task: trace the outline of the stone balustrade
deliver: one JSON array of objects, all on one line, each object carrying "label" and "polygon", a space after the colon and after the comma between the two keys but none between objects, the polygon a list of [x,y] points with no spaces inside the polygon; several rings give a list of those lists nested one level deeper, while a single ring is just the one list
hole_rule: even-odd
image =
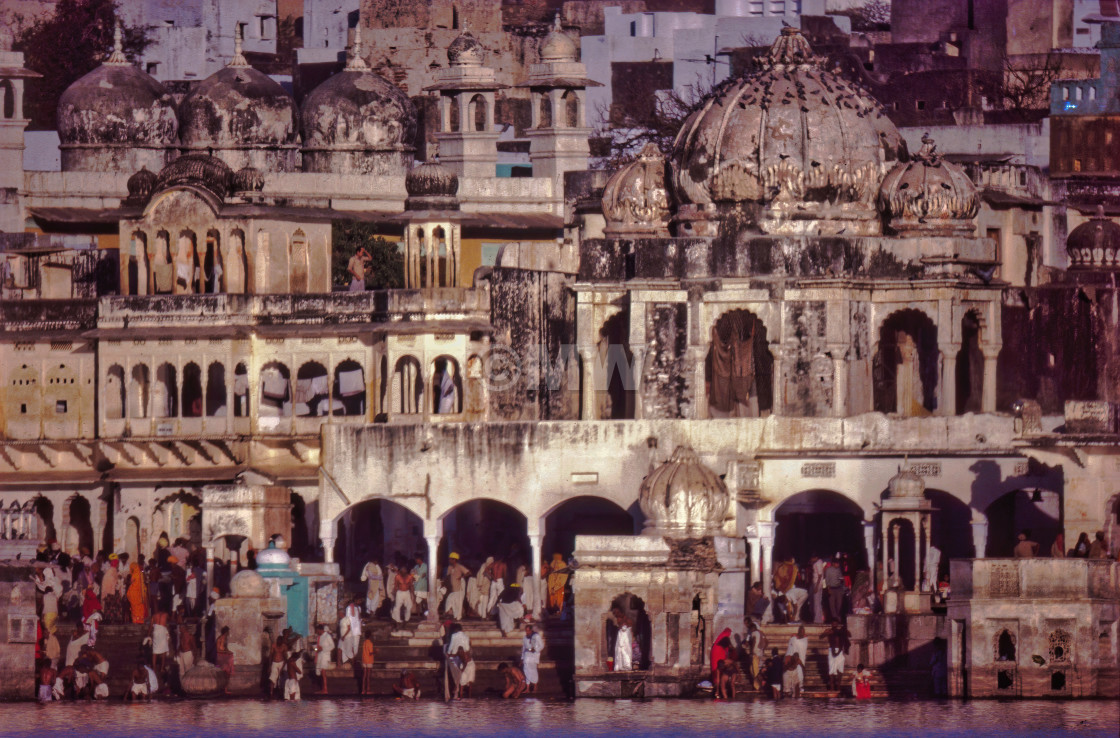
[{"label": "stone balustrade", "polygon": [[1056,600],[1091,599],[1115,600],[1120,597],[1120,562],[1109,560],[1034,558],[1028,559],[988,558],[951,561],[951,580],[953,599],[989,600],[1004,599]]}]

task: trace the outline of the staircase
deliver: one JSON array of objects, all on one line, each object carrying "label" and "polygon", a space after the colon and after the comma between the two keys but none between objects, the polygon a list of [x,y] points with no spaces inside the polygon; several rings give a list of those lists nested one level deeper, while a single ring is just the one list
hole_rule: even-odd
[{"label": "staircase", "polygon": [[[761,627],[765,640],[765,655],[759,657],[762,663],[775,647],[780,655],[785,655],[790,638],[796,636],[798,629],[804,627],[809,640],[804,674],[803,697],[828,697],[851,696],[850,685],[857,664],[851,662],[851,655],[846,661],[840,692],[830,690],[828,679],[828,645],[827,636],[829,625],[801,624],[780,625],[770,624]],[[869,668],[872,674],[871,697],[888,697],[887,684],[878,669]],[[751,691],[746,678],[741,669],[736,681],[736,689]]]},{"label": "staircase", "polygon": [[[382,620],[364,622],[364,629],[372,629],[377,653],[373,670],[373,695],[393,695],[392,686],[397,683],[402,670],[411,670],[420,681],[424,696],[443,697],[442,642],[439,636],[439,624],[424,621],[398,624]],[[459,622],[470,639],[472,656],[476,663],[476,679],[471,695],[477,697],[501,692],[506,682],[496,669],[504,661],[516,666],[520,659],[523,629],[504,636],[492,621],[464,620]],[[545,643],[545,652],[539,666],[538,695],[554,697],[569,694],[572,669],[572,632],[570,623],[537,623]],[[356,695],[360,690],[361,666],[353,663],[326,671],[329,694]],[[302,690],[306,697],[319,691],[318,680],[309,673]]]}]

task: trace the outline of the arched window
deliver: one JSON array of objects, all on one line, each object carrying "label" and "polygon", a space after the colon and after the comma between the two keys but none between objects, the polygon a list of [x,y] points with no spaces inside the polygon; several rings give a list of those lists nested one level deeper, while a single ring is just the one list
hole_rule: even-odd
[{"label": "arched window", "polygon": [[225,291],[234,294],[243,294],[247,292],[246,283],[246,276],[248,272],[245,249],[245,234],[241,229],[236,229],[231,232],[229,241],[228,256],[223,265],[225,269]]},{"label": "arched window", "polygon": [[434,259],[433,263],[434,277],[433,282],[434,286],[450,286],[448,270],[449,268],[447,234],[443,226],[438,226],[433,230],[430,248]]},{"label": "arched window", "polygon": [[415,358],[408,355],[398,360],[394,370],[390,404],[390,412],[397,414],[415,414],[421,412],[421,403],[423,391],[423,385],[420,362]]},{"label": "arched window", "polygon": [[565,126],[571,128],[579,127],[579,100],[577,94],[574,90],[568,90],[563,95],[561,100],[564,117]]},{"label": "arched window", "polygon": [[16,91],[13,83],[9,80],[5,80],[0,83],[0,101],[3,107],[2,113],[5,120],[15,118],[16,96]]},{"label": "arched window", "polygon": [[218,293],[223,291],[224,284],[223,279],[224,271],[220,246],[220,236],[217,230],[211,229],[207,233],[202,263],[202,274],[204,282],[204,289],[206,293]]},{"label": "arched window", "polygon": [[462,412],[462,382],[457,362],[451,357],[444,356],[438,358],[433,362],[432,381],[432,412],[439,414],[457,414]]},{"label": "arched window", "polygon": [[156,234],[155,249],[152,261],[152,268],[154,292],[160,294],[168,294],[173,291],[175,284],[175,277],[170,248],[170,234],[165,230],[161,230]]},{"label": "arched window", "polygon": [[261,393],[259,415],[263,417],[289,417],[292,413],[292,398],[290,386],[290,373],[286,365],[276,362],[270,362],[261,369]]},{"label": "arched window", "polygon": [[462,125],[461,101],[460,96],[456,95],[447,98],[448,102],[448,130],[455,133],[460,132]]},{"label": "arched window", "polygon": [[974,311],[969,311],[962,320],[961,330],[962,339],[961,348],[956,357],[956,413],[961,414],[969,412],[981,412],[983,387],[984,357],[980,347],[981,326],[979,318]]},{"label": "arched window", "polygon": [[201,377],[201,370],[198,364],[190,361],[183,369],[182,394],[182,417],[201,417],[203,413],[203,391]]},{"label": "arched window", "polygon": [[874,409],[879,412],[894,413],[904,416],[929,415],[936,407],[936,397],[938,365],[937,328],[924,312],[914,309],[904,309],[888,317],[881,327],[878,348],[873,360]]},{"label": "arched window", "polygon": [[296,417],[324,416],[329,414],[330,406],[328,373],[322,365],[316,362],[309,362],[302,365],[297,373],[294,402],[294,413]]},{"label": "arched window", "polygon": [[207,372],[205,411],[207,417],[223,417],[227,415],[226,404],[226,382],[224,365],[218,362],[214,362],[209,365]]},{"label": "arched window", "polygon": [[245,363],[240,363],[235,366],[234,379],[233,401],[234,409],[234,417],[248,417],[250,412],[249,403],[249,396],[248,373]]},{"label": "arched window", "polygon": [[164,363],[159,366],[156,372],[155,383],[153,390],[152,405],[152,416],[158,418],[169,418],[178,416],[178,391],[177,372],[175,367],[168,363]]},{"label": "arched window", "polygon": [[128,413],[130,418],[141,419],[149,417],[149,411],[150,371],[146,364],[137,364],[132,367],[127,394],[129,400]]},{"label": "arched window", "polygon": [[758,417],[768,415],[773,406],[773,358],[769,351],[766,327],[756,315],[746,310],[733,310],[721,316],[711,328],[709,352],[706,363],[706,377],[710,417]]},{"label": "arched window", "polygon": [[127,294],[134,295],[143,295],[148,293],[148,273],[147,240],[145,234],[139,230],[132,234],[128,253],[127,276]]},{"label": "arched window", "polygon": [[174,277],[174,294],[189,294],[201,291],[199,281],[202,273],[199,268],[195,233],[185,228],[180,233],[178,237],[174,263],[175,272]]},{"label": "arched window", "polygon": [[539,128],[547,128],[553,126],[552,105],[552,101],[551,96],[548,92],[538,93]]},{"label": "arched window", "polygon": [[488,106],[486,98],[481,94],[476,94],[471,99],[469,105],[470,113],[470,117],[473,127],[473,131],[480,132],[486,132],[488,124]]},{"label": "arched window", "polygon": [[332,393],[335,407],[333,411],[334,415],[358,416],[366,413],[366,389],[363,369],[357,362],[350,360],[342,361],[336,368],[334,384]]},{"label": "arched window", "polygon": [[122,366],[115,364],[110,366],[106,374],[106,382],[104,396],[105,419],[110,420],[118,420],[125,417],[126,399],[126,394],[124,370]]}]

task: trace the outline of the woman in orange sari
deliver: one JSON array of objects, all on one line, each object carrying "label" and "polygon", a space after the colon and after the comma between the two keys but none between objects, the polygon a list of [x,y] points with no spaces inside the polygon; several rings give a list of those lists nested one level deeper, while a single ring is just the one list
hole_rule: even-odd
[{"label": "woman in orange sari", "polygon": [[131,619],[134,624],[142,624],[146,622],[148,615],[148,589],[146,580],[139,564],[134,561],[130,567],[129,577],[130,581],[127,591],[127,597],[129,601],[131,610]]},{"label": "woman in orange sari", "polygon": [[548,608],[558,612],[563,608],[564,591],[569,575],[568,567],[560,553],[555,552],[550,566],[551,570],[547,578],[548,596]]}]

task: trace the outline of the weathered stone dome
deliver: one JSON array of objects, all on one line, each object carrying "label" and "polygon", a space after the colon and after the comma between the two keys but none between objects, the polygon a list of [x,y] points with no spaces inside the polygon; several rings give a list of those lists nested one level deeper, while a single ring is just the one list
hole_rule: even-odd
[{"label": "weathered stone dome", "polygon": [[645,533],[675,538],[692,538],[718,534],[730,502],[730,495],[724,483],[717,474],[702,463],[696,453],[690,447],[680,446],[674,452],[671,458],[647,476],[639,488],[639,504],[646,518]]},{"label": "weathered stone dome", "polygon": [[144,166],[128,178],[126,184],[128,195],[128,201],[133,202],[145,202],[151,195],[156,185],[157,179],[157,175]]},{"label": "weathered stone dome", "polygon": [[911,499],[916,498],[925,498],[925,481],[908,467],[902,468],[888,482],[889,497],[894,499],[905,498]]},{"label": "weathered stone dome", "polygon": [[236,192],[253,192],[262,190],[264,185],[265,178],[263,173],[257,168],[250,166],[246,166],[234,173],[231,180],[232,186],[232,190]]},{"label": "weathered stone dome", "polygon": [[230,595],[235,598],[265,598],[268,593],[268,587],[263,577],[258,573],[250,569],[243,569],[235,574],[230,581]]},{"label": "weathered stone dome", "polygon": [[[180,137],[183,149],[212,150],[235,168],[250,163],[261,165],[267,161],[266,169],[291,170],[296,151],[297,139],[296,125],[298,113],[294,100],[279,83],[249,65],[240,51],[240,35],[235,55],[230,64],[204,80],[185,97],[179,107]],[[254,157],[249,154],[254,150],[272,150],[270,155]]]},{"label": "weathered stone dome", "polygon": [[[130,171],[143,162],[130,162],[116,151],[122,148],[145,147],[163,149],[177,145],[178,122],[173,99],[163,85],[128,61],[121,50],[120,32],[117,28],[115,49],[105,62],[69,86],[60,96],[57,111],[57,126],[63,153],[63,169],[104,170],[107,166],[116,171]],[[156,168],[163,164],[162,151],[155,161]],[[106,151],[114,152],[107,157]]]},{"label": "weathered stone dome", "polygon": [[881,224],[874,204],[883,176],[896,161],[907,158],[903,139],[872,96],[824,69],[797,28],[786,28],[759,62],[757,71],[722,85],[691,114],[678,133],[674,146],[672,182],[678,202],[704,207],[716,203],[751,204],[757,211],[758,226],[765,232],[784,234],[832,234],[844,231],[855,236],[877,234]]},{"label": "weathered stone dome", "polygon": [[451,66],[481,66],[484,60],[485,49],[479,41],[469,32],[465,32],[452,41],[447,50],[448,61]]},{"label": "weathered stone dome", "polygon": [[559,12],[554,19],[553,28],[543,42],[540,49],[540,61],[544,63],[553,62],[569,62],[578,60],[578,51],[575,41],[562,30]]},{"label": "weathered stone dome", "polygon": [[459,206],[457,197],[459,182],[457,174],[452,170],[435,161],[421,163],[409,170],[405,179],[405,186],[408,196],[406,200],[406,210],[457,210]]},{"label": "weathered stone dome", "polygon": [[385,174],[402,174],[405,167],[402,154],[412,150],[411,143],[415,135],[417,115],[411,100],[400,88],[371,71],[360,55],[360,37],[357,30],[345,69],[329,78],[313,90],[303,101],[301,116],[304,146],[304,169],[308,171],[325,171]]},{"label": "weathered stone dome", "polygon": [[1096,268],[1115,269],[1120,268],[1120,226],[1104,215],[1103,206],[1098,206],[1095,217],[1075,227],[1068,235],[1066,247],[1071,262],[1070,267],[1074,269],[1083,269]]},{"label": "weathered stone dome", "polygon": [[161,170],[151,191],[152,194],[174,187],[181,186],[202,188],[212,194],[220,201],[228,196],[234,175],[229,166],[219,158],[205,154],[196,153],[183,155],[173,161]]},{"label": "weathered stone dome", "polygon": [[669,202],[665,178],[666,162],[656,145],[651,143],[645,146],[636,159],[623,166],[610,177],[605,186],[602,199],[602,209],[606,224],[605,234],[610,235],[635,235],[668,236]]},{"label": "weathered stone dome", "polygon": [[927,136],[923,137],[922,149],[908,162],[899,162],[884,178],[879,194],[879,207],[893,229],[903,236],[932,235],[971,235],[975,229],[975,218],[979,210],[979,194],[977,188],[965,172],[958,166],[941,158],[932,139]]}]

